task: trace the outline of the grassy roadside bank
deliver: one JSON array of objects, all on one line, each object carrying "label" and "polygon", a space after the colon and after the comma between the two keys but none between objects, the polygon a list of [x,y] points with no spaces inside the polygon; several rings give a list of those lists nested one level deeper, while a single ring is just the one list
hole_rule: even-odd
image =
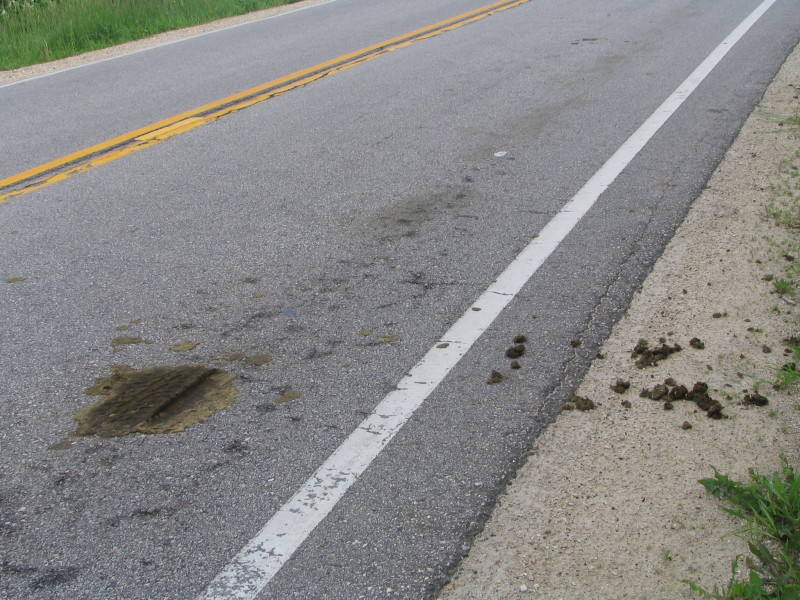
[{"label": "grassy roadside bank", "polygon": [[7,70],[54,60],[135,40],[171,30],[200,24],[257,10],[291,4],[299,0],[0,0],[0,70]]}]

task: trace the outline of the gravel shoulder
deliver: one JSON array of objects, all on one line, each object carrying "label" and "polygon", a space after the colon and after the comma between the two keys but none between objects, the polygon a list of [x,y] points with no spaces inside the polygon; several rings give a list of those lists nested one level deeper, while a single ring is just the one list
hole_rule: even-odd
[{"label": "gravel shoulder", "polygon": [[[574,599],[602,598],[654,600],[699,597],[680,581],[688,578],[709,589],[729,581],[731,559],[748,551],[745,542],[728,534],[742,524],[725,513],[697,481],[713,475],[712,466],[744,482],[751,467],[765,474],[779,470],[781,453],[796,467],[799,459],[800,405],[796,388],[781,393],[762,383],[758,390],[770,400],[766,407],[747,406],[742,401],[759,379],[775,380],[775,367],[787,363],[782,339],[798,334],[798,309],[791,298],[783,300],[763,277],[787,270],[786,249],[793,233],[764,218],[765,205],[774,197],[773,186],[780,181],[779,164],[798,151],[798,131],[780,125],[779,116],[793,116],[800,110],[800,49],[796,49],[775,79],[636,297],[627,315],[618,323],[577,393],[596,402],[594,411],[564,411],[539,441],[450,584],[442,591],[441,600],[512,598]],[[726,419],[711,419],[693,402],[677,401],[666,411],[663,402],[640,397],[639,391],[662,383],[669,377],[691,389],[696,382],[707,382],[711,397],[721,402]],[[684,348],[654,366],[638,369],[630,354],[641,338],[660,346],[659,339]],[[622,395],[610,389],[619,379],[632,384]],[[704,349],[689,346],[693,337],[703,341]]]}]

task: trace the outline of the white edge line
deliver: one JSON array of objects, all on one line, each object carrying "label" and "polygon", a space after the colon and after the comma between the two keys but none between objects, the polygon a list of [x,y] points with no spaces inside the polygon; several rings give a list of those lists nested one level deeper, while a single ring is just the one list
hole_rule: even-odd
[{"label": "white edge line", "polygon": [[335,2],[338,0],[323,0],[323,1],[306,6],[296,8],[277,14],[235,24],[222,28],[204,32],[183,38],[169,41],[153,46],[130,51],[125,53],[65,68],[0,85],[0,89],[28,82],[82,68],[87,67],[153,50],[199,38],[205,36],[227,31],[232,29],[281,17]]},{"label": "white edge line", "polygon": [[214,579],[198,600],[253,600],[321,521],[328,515],[345,493],[450,371],[511,301],[593,205],[600,196],[748,30],[778,0],[765,0],[726,38],[586,183],[466,312],[426,354],[341,445]]}]

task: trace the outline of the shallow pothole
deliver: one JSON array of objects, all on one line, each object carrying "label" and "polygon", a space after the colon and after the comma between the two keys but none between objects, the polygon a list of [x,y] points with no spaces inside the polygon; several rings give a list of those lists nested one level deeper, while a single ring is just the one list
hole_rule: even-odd
[{"label": "shallow pothole", "polygon": [[179,432],[203,421],[215,413],[234,403],[238,393],[233,376],[221,370],[200,365],[183,365],[179,366],[158,366],[135,370],[128,366],[115,366],[111,375],[97,379],[94,385],[86,390],[86,395],[102,395],[103,399],[76,412],[73,418],[79,423],[74,435],[85,436],[115,437],[135,433],[146,433],[150,434]]}]

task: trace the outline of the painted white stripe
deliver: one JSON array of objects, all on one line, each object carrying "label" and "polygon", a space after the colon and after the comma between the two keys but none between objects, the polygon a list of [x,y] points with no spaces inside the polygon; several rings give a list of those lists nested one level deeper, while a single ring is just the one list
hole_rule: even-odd
[{"label": "painted white stripe", "polygon": [[336,0],[322,0],[317,3],[301,7],[297,7],[280,13],[276,15],[272,15],[239,23],[225,27],[204,32],[178,39],[165,42],[160,44],[89,62],[61,69],[16,81],[0,85],[0,89],[24,83],[62,73],[137,54],[176,44],[240,27],[273,19],[319,6],[338,1]]},{"label": "painted white stripe", "polygon": [[[536,239],[527,246],[443,337],[377,406],[374,410],[300,489],[266,524],[213,581],[198,600],[253,600],[314,529],[334,507],[345,493],[450,371],[510,302],[598,199],[661,127],[739,40],[776,0],[765,0],[698,67],[593,176],[544,228]],[[448,343],[445,349],[436,346]]]}]

